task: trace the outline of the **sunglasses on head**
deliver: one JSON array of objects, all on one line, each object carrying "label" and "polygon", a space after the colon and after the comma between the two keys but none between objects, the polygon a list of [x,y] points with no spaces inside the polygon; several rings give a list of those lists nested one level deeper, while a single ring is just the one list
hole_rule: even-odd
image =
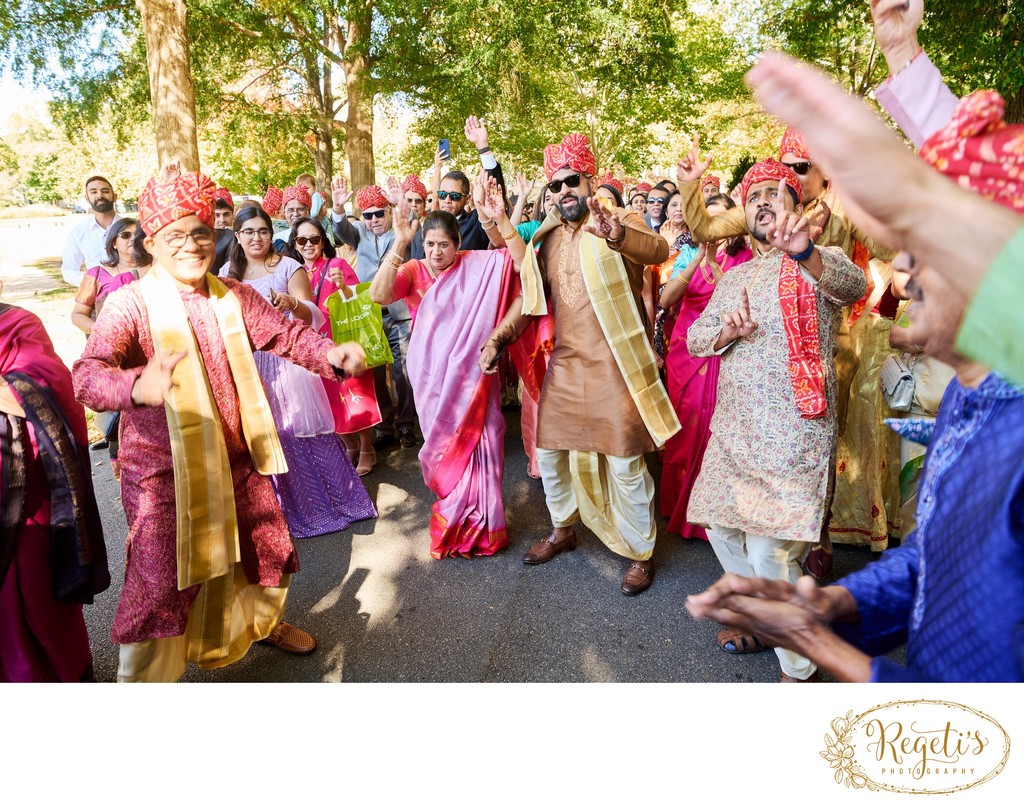
[{"label": "sunglasses on head", "polygon": [[369,212],[363,212],[362,215],[363,219],[368,221],[374,218],[383,218],[385,214],[385,209],[380,209],[380,210]]},{"label": "sunglasses on head", "polygon": [[458,202],[466,195],[460,192],[442,191],[444,190],[436,192],[439,199],[444,200],[449,199],[454,202]]},{"label": "sunglasses on head", "polygon": [[577,188],[580,184],[584,175],[577,173],[568,176],[560,180],[554,180],[548,183],[547,187],[551,193],[558,193],[561,191],[563,184],[568,188]]},{"label": "sunglasses on head", "polygon": [[799,161],[801,162],[787,163],[783,164],[792,169],[797,175],[804,176],[810,171],[814,164],[809,161]]},{"label": "sunglasses on head", "polygon": [[301,247],[305,246],[307,243],[315,246],[320,244],[322,240],[320,235],[314,235],[309,237],[297,237],[295,240],[295,244]]}]

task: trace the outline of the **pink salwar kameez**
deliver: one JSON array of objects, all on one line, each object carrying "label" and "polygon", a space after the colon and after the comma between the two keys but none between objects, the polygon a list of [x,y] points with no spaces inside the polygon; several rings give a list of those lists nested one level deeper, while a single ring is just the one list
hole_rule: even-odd
[{"label": "pink salwar kameez", "polygon": [[[710,426],[717,399],[720,357],[692,357],[687,350],[687,333],[690,327],[701,315],[710,300],[716,286],[708,280],[710,270],[702,266],[697,269],[687,286],[674,322],[666,356],[666,378],[668,394],[683,428],[666,442],[660,488],[660,508],[663,515],[669,517],[668,530],[687,538],[708,539],[704,527],[686,522],[686,513],[693,485],[698,476],[710,435]],[[717,256],[723,272],[750,259],[753,255],[747,246],[735,256],[729,256],[722,249]]]}]

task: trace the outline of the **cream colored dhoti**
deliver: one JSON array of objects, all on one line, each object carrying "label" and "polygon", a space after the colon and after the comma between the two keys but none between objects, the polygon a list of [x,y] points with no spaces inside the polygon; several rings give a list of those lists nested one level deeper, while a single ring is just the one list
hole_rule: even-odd
[{"label": "cream colored dhoti", "polygon": [[651,559],[656,538],[656,527],[654,505],[654,482],[649,472],[643,455],[621,457],[585,452],[537,448],[537,460],[553,525],[557,528],[567,527],[581,520],[613,552],[628,559],[642,561]]}]

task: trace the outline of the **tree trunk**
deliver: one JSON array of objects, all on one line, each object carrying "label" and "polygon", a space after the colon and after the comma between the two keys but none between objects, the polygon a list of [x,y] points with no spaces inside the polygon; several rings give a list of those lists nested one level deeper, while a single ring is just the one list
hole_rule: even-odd
[{"label": "tree trunk", "polygon": [[182,0],[136,0],[145,35],[152,107],[159,167],[180,160],[182,171],[195,171],[199,169],[199,160],[194,88],[191,74],[186,1]]},{"label": "tree trunk", "polygon": [[373,2],[362,4],[350,4],[350,15],[347,20],[347,35],[343,56],[347,88],[347,115],[344,125],[351,186],[356,190],[376,183],[373,153],[373,92],[370,86],[371,76],[370,72],[371,64],[369,55],[371,22]]},{"label": "tree trunk", "polygon": [[1005,116],[1006,123],[1017,124],[1024,123],[1024,87],[1020,87],[1014,95],[1006,99]]}]

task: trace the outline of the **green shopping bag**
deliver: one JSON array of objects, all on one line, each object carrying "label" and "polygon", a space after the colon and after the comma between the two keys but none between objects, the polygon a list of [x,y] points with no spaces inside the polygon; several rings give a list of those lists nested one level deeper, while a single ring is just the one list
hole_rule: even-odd
[{"label": "green shopping bag", "polygon": [[381,306],[373,302],[369,295],[370,282],[356,286],[353,296],[345,299],[338,290],[328,298],[327,305],[330,316],[332,335],[335,343],[355,342],[362,346],[366,355],[366,364],[367,368],[393,363],[393,355],[383,329],[382,310]]}]

